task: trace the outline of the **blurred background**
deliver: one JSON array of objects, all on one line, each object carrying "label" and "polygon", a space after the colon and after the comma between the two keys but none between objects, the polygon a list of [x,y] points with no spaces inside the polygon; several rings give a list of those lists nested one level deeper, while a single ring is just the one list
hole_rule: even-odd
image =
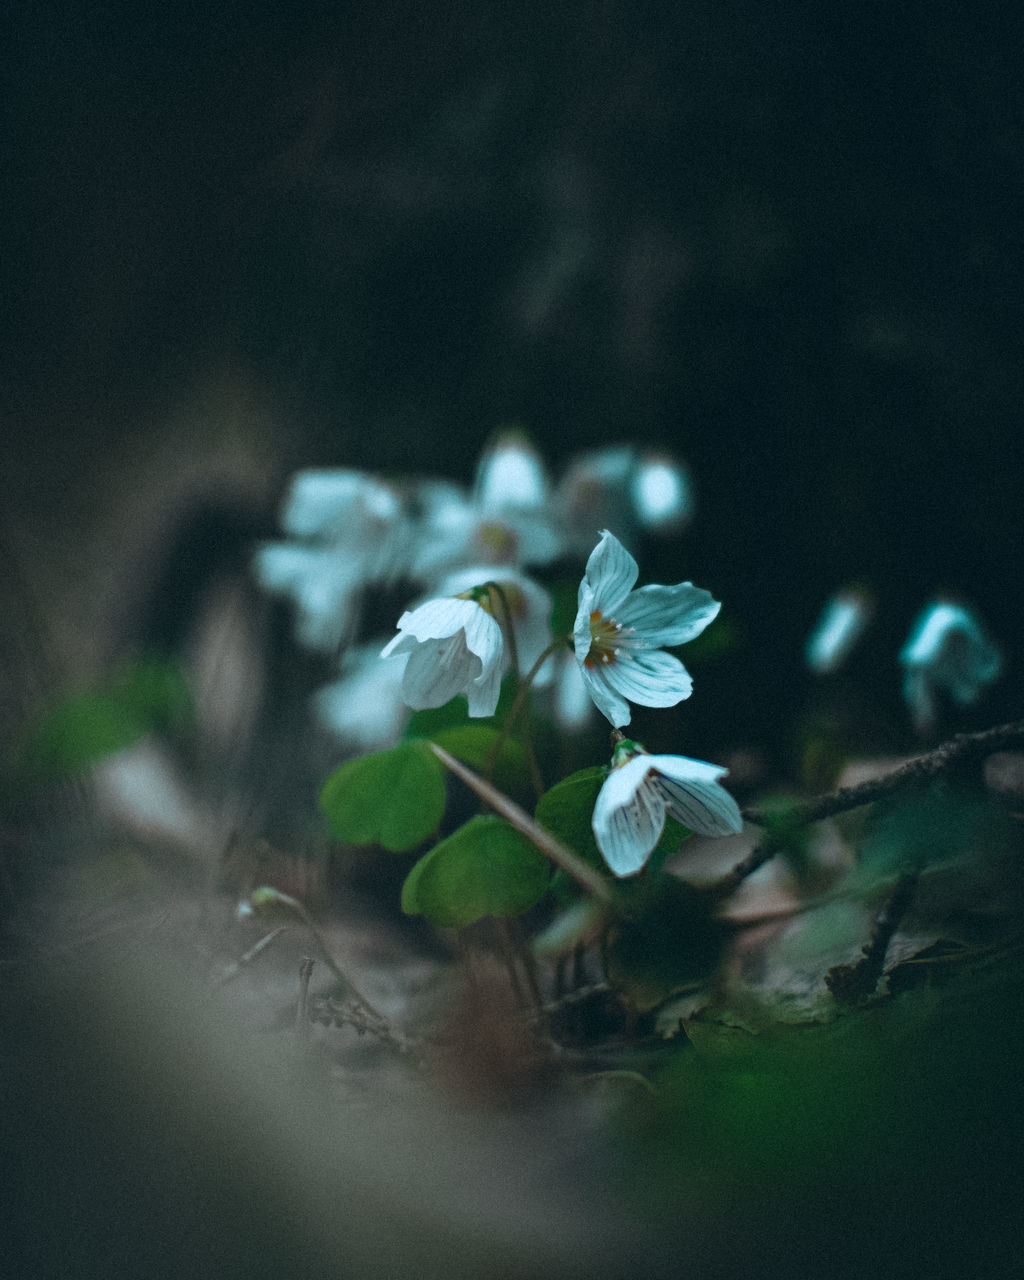
[{"label": "blurred background", "polygon": [[[940,590],[971,602],[1006,658],[1003,679],[943,731],[992,725],[1021,714],[1021,548],[1023,9],[1008,0],[851,5],[743,0],[499,0],[163,3],[14,0],[4,15],[0,289],[0,746],[5,752],[31,714],[143,648],[191,656],[203,710],[213,721],[241,789],[285,791],[303,696],[324,680],[261,621],[248,569],[254,540],[274,536],[283,486],[297,467],[339,466],[471,480],[478,454],[495,427],[522,423],[557,474],[574,452],[628,440],[678,453],[693,470],[699,506],[692,526],[639,549],[649,581],[692,579],[722,600],[723,652],[683,650],[698,691],[682,708],[653,717],[651,745],[730,764],[735,785],[829,785],[834,774],[806,766],[812,740],[886,756],[917,749],[895,657],[920,609]],[[338,1142],[306,1085],[257,1055],[204,1003],[214,960],[235,960],[247,945],[226,894],[168,913],[164,897],[140,922],[129,882],[126,932],[97,957],[132,863],[123,840],[99,866],[93,900],[69,877],[72,924],[45,902],[20,925],[45,958],[3,972],[3,1121],[16,1240],[44,1257],[35,1274],[240,1275],[335,1274],[347,1250],[351,1275],[480,1275],[500,1257],[508,1275],[591,1274],[661,1273],[638,1205],[596,1159],[541,1112],[537,1158],[521,1158],[524,1124],[452,1137],[450,1115],[405,1152],[409,1133]],[[1015,1233],[1019,1172],[1019,986],[974,1009],[941,1019],[891,1077],[908,1083],[890,1104],[917,1135],[903,1149],[886,1111],[852,1161],[839,1143],[799,1217],[788,1181],[766,1204],[759,1188],[737,1207],[772,1215],[776,1251],[808,1274],[937,1273],[948,1266],[949,1233],[977,1254],[961,1274],[1006,1275],[982,1246]],[[709,1238],[706,1274],[766,1273],[762,1230],[737,1238],[732,1203],[697,1185],[664,1211],[688,1259]],[[804,667],[804,643],[827,598],[852,581],[874,592],[876,619],[842,675],[817,683]],[[867,1073],[840,1047],[809,1110],[802,1086],[783,1116],[832,1117],[864,1081],[865,1113],[888,1094],[890,1042]],[[402,1005],[412,985],[376,929],[353,963]],[[276,1012],[292,1025],[292,956],[268,996],[262,969],[244,1008],[260,1026]],[[0,822],[0,893],[20,877],[30,839]],[[761,1133],[738,1110],[735,1169],[761,1169]],[[222,824],[176,832],[178,847],[222,857]],[[51,842],[64,857],[87,826],[72,794]],[[278,696],[259,711],[242,706],[265,664],[277,662]],[[140,761],[137,788],[173,815],[178,801]],[[392,916],[402,874],[373,867]],[[315,769],[291,799],[315,822]],[[899,1243],[916,1212],[923,1226],[911,1249]],[[924,1063],[940,1067],[932,1092],[918,1085]]]},{"label": "blurred background", "polygon": [[[483,441],[500,424],[524,423],[555,469],[577,449],[630,439],[678,451],[697,479],[698,519],[678,540],[649,548],[642,569],[653,580],[693,579],[722,598],[739,640],[727,660],[709,666],[685,715],[687,745],[705,755],[751,744],[790,765],[793,709],[813,701],[801,647],[826,598],[850,580],[869,584],[879,605],[854,681],[879,739],[908,732],[894,659],[915,614],[938,589],[973,601],[1007,657],[1005,678],[962,726],[1005,720],[1024,688],[1017,639],[1024,603],[1020,550],[1022,347],[1020,9],[1008,3],[830,7],[804,2],[503,4],[454,0],[441,11],[410,3],[160,5],[44,3],[10,10],[4,57],[7,101],[2,272],[3,451],[0,487],[8,559],[45,613],[59,683],[90,678],[141,624],[175,538],[217,509],[208,543],[272,531],[284,479],[299,465],[341,465],[469,478]],[[162,587],[165,631],[190,596]],[[192,533],[189,556],[203,560],[204,535]]]}]

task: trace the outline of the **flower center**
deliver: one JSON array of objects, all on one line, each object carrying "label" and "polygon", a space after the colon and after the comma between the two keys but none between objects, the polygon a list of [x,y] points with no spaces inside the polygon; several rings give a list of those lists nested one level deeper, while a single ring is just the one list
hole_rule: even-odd
[{"label": "flower center", "polygon": [[589,668],[609,665],[617,660],[623,627],[613,619],[605,617],[599,609],[590,613],[591,645],[583,664]]},{"label": "flower center", "polygon": [[494,562],[510,561],[515,559],[518,549],[518,536],[508,525],[494,521],[485,521],[478,526],[476,533],[476,541],[485,559]]}]

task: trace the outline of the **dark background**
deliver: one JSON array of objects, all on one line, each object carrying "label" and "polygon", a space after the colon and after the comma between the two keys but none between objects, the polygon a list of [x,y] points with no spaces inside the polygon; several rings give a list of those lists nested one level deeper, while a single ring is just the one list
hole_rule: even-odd
[{"label": "dark background", "polygon": [[3,52],[7,102],[2,269],[6,503],[41,546],[70,515],[61,500],[126,433],[149,445],[164,404],[209,368],[239,370],[273,401],[281,428],[261,438],[273,493],[291,467],[316,463],[470,476],[481,443],[497,424],[523,421],[555,465],[577,449],[631,438],[679,450],[698,478],[700,517],[678,543],[651,549],[643,569],[656,580],[690,577],[722,598],[742,640],[730,659],[708,667],[687,714],[689,747],[771,743],[815,695],[801,667],[801,644],[825,597],[849,579],[866,580],[878,594],[878,621],[855,670],[870,723],[910,742],[893,660],[915,613],[938,588],[973,600],[1007,654],[1007,677],[964,725],[1010,719],[1023,691],[1017,638],[1024,602],[1020,557],[1021,251],[1022,85],[1018,5],[645,2],[352,4],[18,5]]}]

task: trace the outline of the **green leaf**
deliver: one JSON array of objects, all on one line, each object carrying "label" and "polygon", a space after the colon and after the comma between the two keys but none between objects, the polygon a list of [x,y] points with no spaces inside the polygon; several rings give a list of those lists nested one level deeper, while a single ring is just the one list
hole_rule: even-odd
[{"label": "green leaf", "polygon": [[424,841],[441,824],[446,800],[444,769],[424,741],[406,741],[394,748],[358,758],[343,765],[328,778],[320,792],[319,803],[334,838],[354,844],[377,843],[394,852],[408,851]]},{"label": "green leaf", "polygon": [[535,812],[537,822],[579,855],[588,864],[605,873],[608,869],[596,842],[591,824],[594,805],[602,785],[608,774],[608,767],[594,766],[576,772],[548,790],[538,801]]},{"label": "green leaf", "polygon": [[465,726],[479,726],[500,727],[515,697],[515,681],[510,674],[503,680],[498,704],[494,716],[470,718],[468,714],[468,702],[461,694],[440,707],[427,709],[414,712],[408,721],[404,736],[406,740],[417,738],[431,738],[445,730]]},{"label": "green leaf", "polygon": [[90,689],[68,696],[43,713],[30,730],[15,755],[15,770],[50,779],[83,772],[101,759],[129,747],[150,731],[183,729],[192,719],[192,699],[183,674],[175,664],[161,658],[143,657]]},{"label": "green leaf", "polygon": [[[478,770],[485,770],[500,736],[500,731],[489,725],[473,723],[468,725],[453,727],[430,735],[430,739],[447,750],[458,759]],[[503,790],[525,789],[530,784],[522,742],[506,739],[496,760],[493,779],[496,785]]]},{"label": "green leaf", "polygon": [[517,916],[533,907],[548,889],[550,864],[529,841],[496,815],[484,815],[473,818],[421,858],[412,869],[403,886],[401,905],[405,914],[422,914],[439,927],[456,928],[466,926],[488,915],[502,917]]}]

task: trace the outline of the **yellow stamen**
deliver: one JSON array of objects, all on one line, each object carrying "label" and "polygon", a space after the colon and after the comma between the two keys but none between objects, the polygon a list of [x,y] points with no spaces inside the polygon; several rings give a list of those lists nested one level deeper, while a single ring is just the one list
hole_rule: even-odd
[{"label": "yellow stamen", "polygon": [[617,660],[619,649],[618,641],[624,628],[613,619],[605,618],[600,609],[590,613],[590,631],[592,639],[590,648],[583,665],[590,668],[609,665]]}]

